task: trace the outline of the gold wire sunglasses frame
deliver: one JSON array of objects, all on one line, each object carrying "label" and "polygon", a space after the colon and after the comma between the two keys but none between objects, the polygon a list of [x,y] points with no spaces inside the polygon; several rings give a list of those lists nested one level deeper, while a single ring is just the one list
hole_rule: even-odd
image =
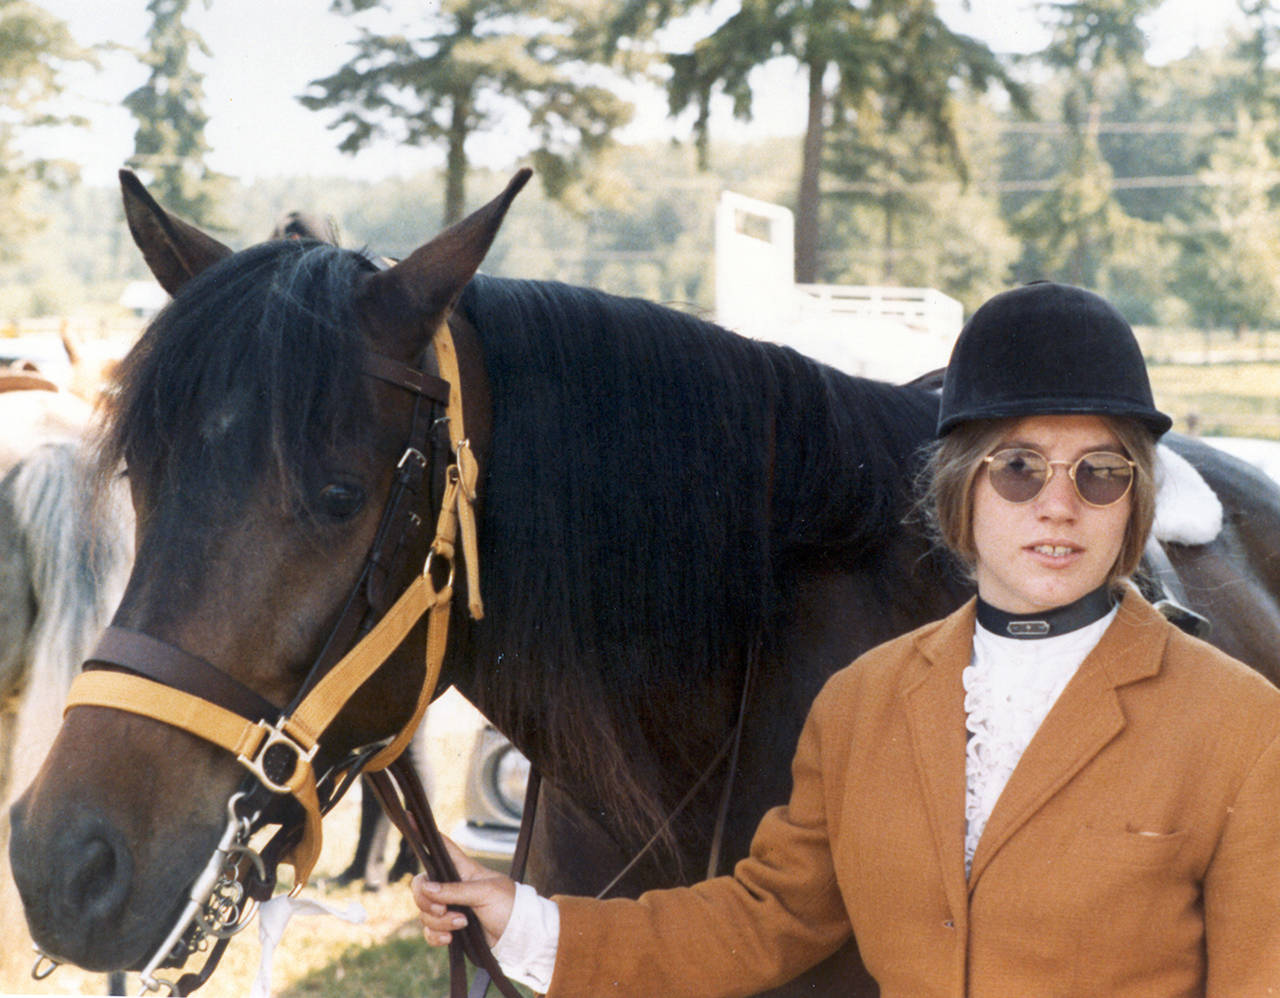
[{"label": "gold wire sunglasses frame", "polygon": [[1086,453],[1074,461],[1051,460],[1031,448],[1005,448],[983,458],[991,485],[999,496],[1012,504],[1024,504],[1032,501],[1040,495],[1053,477],[1057,465],[1065,466],[1077,494],[1084,503],[1095,508],[1105,508],[1121,501],[1131,490],[1137,463],[1122,454],[1109,451],[1097,451]]}]

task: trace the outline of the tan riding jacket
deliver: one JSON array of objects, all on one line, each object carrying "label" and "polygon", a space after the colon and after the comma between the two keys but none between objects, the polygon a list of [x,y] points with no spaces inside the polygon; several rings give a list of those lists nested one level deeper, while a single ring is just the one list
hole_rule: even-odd
[{"label": "tan riding jacket", "polygon": [[870,651],[831,679],[812,707],[794,759],[792,800],[767,814],[736,873],[689,888],[651,892],[637,901],[560,898],[560,947],[549,996],[712,996],[749,994],[783,982],[835,950],[852,932],[884,998],[1080,996],[1257,996],[1280,993],[1280,692],[1247,667],[1172,627],[1132,590],[1111,625],[1049,713],[996,804],[965,881],[965,741],[962,670],[970,662],[975,605]]}]

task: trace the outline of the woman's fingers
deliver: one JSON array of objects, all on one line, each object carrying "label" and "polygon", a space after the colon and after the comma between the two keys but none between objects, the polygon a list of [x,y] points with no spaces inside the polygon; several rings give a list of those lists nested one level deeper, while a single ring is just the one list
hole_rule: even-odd
[{"label": "woman's fingers", "polygon": [[449,910],[444,903],[438,903],[430,900],[426,890],[420,890],[416,883],[413,888],[414,899],[420,910],[419,918],[422,925],[424,939],[432,946],[446,946],[451,942],[453,932],[465,928],[467,921],[466,916],[459,912]]},{"label": "woman's fingers", "polygon": [[416,875],[411,884],[411,893],[417,906],[426,941],[433,945],[447,945],[453,933],[466,926],[466,916],[451,909],[451,905],[466,907],[473,911],[490,945],[494,944],[505,930],[510,917],[515,895],[515,883],[509,878],[496,873],[472,861],[458,850],[463,862],[455,861],[463,880],[455,883],[437,883],[423,874]]}]

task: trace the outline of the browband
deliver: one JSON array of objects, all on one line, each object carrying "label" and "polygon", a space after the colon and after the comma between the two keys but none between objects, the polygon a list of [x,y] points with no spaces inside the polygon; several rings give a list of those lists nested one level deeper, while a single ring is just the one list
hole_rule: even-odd
[{"label": "browband", "polygon": [[448,382],[441,378],[380,354],[371,352],[366,356],[363,369],[368,375],[421,396],[426,397],[443,405],[447,405],[450,397],[450,390]]}]

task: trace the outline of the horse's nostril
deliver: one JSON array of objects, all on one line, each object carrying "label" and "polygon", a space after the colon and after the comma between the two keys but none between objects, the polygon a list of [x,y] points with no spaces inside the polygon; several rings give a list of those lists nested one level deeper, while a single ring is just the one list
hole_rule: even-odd
[{"label": "horse's nostril", "polygon": [[81,913],[82,917],[93,920],[108,919],[115,916],[127,896],[131,875],[131,861],[127,847],[112,828],[98,828],[86,835],[68,866],[65,881],[65,900],[73,910]]},{"label": "horse's nostril", "polygon": [[88,842],[79,858],[79,866],[72,874],[68,887],[71,902],[79,907],[86,908],[93,907],[95,901],[109,893],[114,883],[117,864],[115,852],[107,842],[99,838]]}]

